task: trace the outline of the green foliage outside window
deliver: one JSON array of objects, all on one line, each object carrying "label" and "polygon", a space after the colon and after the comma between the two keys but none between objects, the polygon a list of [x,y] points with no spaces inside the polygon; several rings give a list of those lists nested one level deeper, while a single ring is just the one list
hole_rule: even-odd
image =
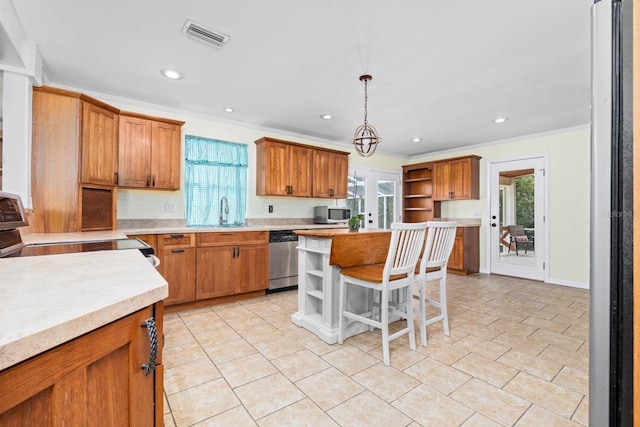
[{"label": "green foliage outside window", "polygon": [[521,225],[525,228],[535,228],[535,211],[534,198],[535,194],[534,189],[534,175],[529,175],[527,176],[519,177],[515,179],[516,217],[516,224]]}]

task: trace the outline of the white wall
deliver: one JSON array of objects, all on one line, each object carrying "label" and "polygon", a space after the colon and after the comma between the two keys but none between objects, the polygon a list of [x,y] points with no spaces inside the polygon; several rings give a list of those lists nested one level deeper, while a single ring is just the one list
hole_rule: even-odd
[{"label": "white wall", "polygon": [[467,148],[463,150],[413,158],[407,163],[415,163],[471,154],[481,155],[480,168],[480,200],[442,202],[441,217],[462,218],[473,218],[475,213],[480,212],[482,225],[480,231],[480,260],[481,268],[486,269],[489,261],[486,251],[486,241],[488,237],[489,217],[487,197],[487,161],[493,161],[537,154],[547,154],[548,158],[547,178],[548,182],[548,260],[549,282],[574,286],[588,287],[589,278],[590,164],[590,131],[587,127],[507,141]]}]

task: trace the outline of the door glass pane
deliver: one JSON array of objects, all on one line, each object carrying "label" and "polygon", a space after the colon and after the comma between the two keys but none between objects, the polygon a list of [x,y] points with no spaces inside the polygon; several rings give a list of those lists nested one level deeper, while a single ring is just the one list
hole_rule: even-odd
[{"label": "door glass pane", "polygon": [[528,170],[508,171],[500,172],[500,184],[499,201],[500,223],[499,253],[500,261],[514,264],[531,265],[536,265],[535,250],[535,197],[534,174],[533,168]]},{"label": "door glass pane", "polygon": [[[356,176],[348,176],[348,196],[347,205],[351,210],[351,215],[354,216],[357,214],[365,214],[365,203],[366,185],[366,181],[364,177]],[[366,222],[364,219],[361,224],[363,228]]]},{"label": "door glass pane", "polygon": [[385,180],[377,180],[378,224],[378,228],[389,229],[394,218],[395,212],[394,210],[396,194],[395,193],[396,185],[395,181]]}]

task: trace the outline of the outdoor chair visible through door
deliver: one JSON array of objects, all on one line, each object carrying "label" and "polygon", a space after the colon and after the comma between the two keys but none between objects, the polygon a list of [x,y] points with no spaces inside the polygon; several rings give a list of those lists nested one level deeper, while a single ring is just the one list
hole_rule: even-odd
[{"label": "outdoor chair visible through door", "polygon": [[516,226],[508,226],[509,230],[510,238],[509,253],[512,246],[514,247],[517,255],[518,255],[518,245],[525,245],[525,254],[526,254],[530,246],[534,241],[528,237],[525,232],[523,226]]}]

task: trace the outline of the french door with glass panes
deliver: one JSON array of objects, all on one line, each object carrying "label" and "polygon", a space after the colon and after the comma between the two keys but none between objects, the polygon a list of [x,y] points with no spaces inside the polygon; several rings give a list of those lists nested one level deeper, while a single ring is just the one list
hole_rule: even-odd
[{"label": "french door with glass panes", "polygon": [[494,273],[537,280],[545,280],[546,240],[546,180],[546,156],[536,157],[488,162],[489,179],[490,219],[489,237],[490,271]]},{"label": "french door with glass panes", "polygon": [[399,207],[400,199],[399,194],[401,175],[397,173],[351,167],[349,171],[348,182],[348,194],[347,207],[351,208],[352,217],[357,213],[363,214],[364,218],[361,225],[364,228],[374,228],[389,229],[392,223],[401,221],[399,213]]}]

